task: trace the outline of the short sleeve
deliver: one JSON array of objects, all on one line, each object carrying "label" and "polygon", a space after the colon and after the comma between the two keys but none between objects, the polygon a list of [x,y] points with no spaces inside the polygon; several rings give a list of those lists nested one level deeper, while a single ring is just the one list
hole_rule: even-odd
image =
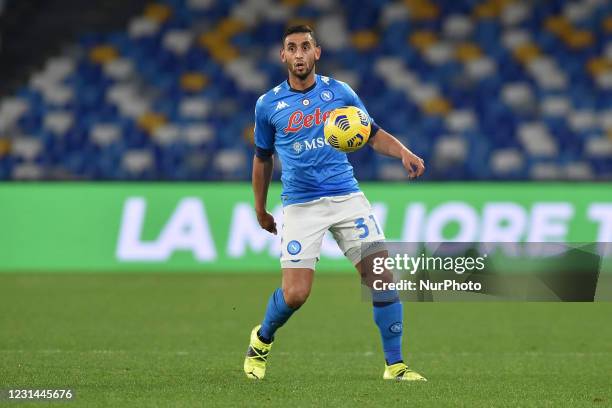
[{"label": "short sleeve", "polygon": [[255,120],[254,141],[256,148],[256,154],[260,157],[268,157],[272,155],[274,151],[274,138],[275,132],[273,127],[270,123],[266,112],[263,105],[263,96],[258,99],[255,108]]},{"label": "short sleeve", "polygon": [[341,85],[342,85],[346,92],[347,98],[347,102],[349,105],[358,107],[370,117],[371,123],[372,128],[370,137],[374,137],[380,128],[373,119],[368,112],[363,103],[354,90],[347,84],[339,81]]}]

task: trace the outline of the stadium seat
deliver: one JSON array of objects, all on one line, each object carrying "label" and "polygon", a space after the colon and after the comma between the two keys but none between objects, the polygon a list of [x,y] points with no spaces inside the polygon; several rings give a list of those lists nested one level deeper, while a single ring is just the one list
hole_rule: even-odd
[{"label": "stadium seat", "polygon": [[154,164],[154,156],[150,151],[146,150],[128,150],[123,154],[121,166],[129,175],[136,176],[142,175],[149,171],[153,168]]},{"label": "stadium seat", "polygon": [[468,155],[468,144],[464,138],[459,136],[449,136],[438,139],[434,152],[434,168],[442,168],[449,167],[458,163],[463,163],[466,159]]},{"label": "stadium seat", "polygon": [[26,161],[32,161],[39,157],[43,151],[43,146],[42,142],[38,139],[33,138],[29,137],[17,137],[12,142],[11,149],[11,153],[14,157],[22,159]]},{"label": "stadium seat", "polygon": [[132,61],[128,58],[123,57],[115,59],[105,64],[103,68],[104,74],[113,79],[117,81],[124,81],[128,80],[134,71],[134,65]]},{"label": "stadium seat", "polygon": [[567,164],[564,169],[565,175],[568,180],[579,180],[584,181],[593,179],[594,173],[592,167],[586,162],[573,162]]},{"label": "stadium seat", "polygon": [[214,137],[213,129],[209,126],[205,124],[198,123],[194,124],[186,125],[183,129],[184,140],[191,145],[196,146],[202,145],[212,141]]},{"label": "stadium seat", "polygon": [[517,175],[523,170],[524,162],[524,157],[517,149],[500,149],[493,152],[491,156],[491,166],[494,174],[502,179],[505,176],[512,178]]},{"label": "stadium seat", "polygon": [[538,180],[548,181],[553,180],[558,180],[563,178],[563,172],[559,165],[554,163],[543,162],[545,163],[537,163],[532,166],[529,173],[531,179]]},{"label": "stadium seat", "polygon": [[[612,12],[608,1],[554,2],[381,0],[353,7],[338,7],[334,0],[298,1],[263,1],[162,0],[147,6],[121,30],[109,33],[95,32],[82,35],[71,50],[47,59],[20,90],[1,100],[0,104],[0,178],[15,177],[22,179],[44,177],[48,168],[58,168],[58,174],[77,178],[205,180],[216,179],[249,180],[254,105],[259,95],[286,78],[285,68],[278,60],[279,40],[287,23],[304,22],[313,23],[324,52],[319,71],[351,84],[379,125],[406,141],[417,154],[432,162],[430,179],[597,179],[611,176],[612,88]],[[359,164],[354,172],[362,179],[398,180],[405,178],[401,165],[365,151],[349,156]]]},{"label": "stadium seat", "polygon": [[37,164],[29,163],[22,163],[16,165],[13,169],[12,173],[11,178],[15,180],[38,180],[43,178],[45,173],[43,168]]},{"label": "stadium seat", "polygon": [[221,179],[228,180],[239,178],[241,173],[246,167],[246,158],[244,153],[242,150],[232,149],[218,151],[214,158],[214,168]]},{"label": "stadium seat", "polygon": [[56,135],[60,136],[64,136],[73,125],[74,123],[74,118],[72,113],[64,111],[51,111],[44,116],[43,127],[44,129],[49,131]]},{"label": "stadium seat", "polygon": [[546,126],[541,123],[526,123],[519,126],[518,133],[518,137],[525,151],[534,157],[554,157],[558,152],[558,148],[554,138],[550,134]]},{"label": "stadium seat", "polygon": [[587,141],[585,149],[588,156],[598,158],[609,158],[612,154],[612,142],[610,139],[602,137],[595,137],[597,138],[592,138]]}]

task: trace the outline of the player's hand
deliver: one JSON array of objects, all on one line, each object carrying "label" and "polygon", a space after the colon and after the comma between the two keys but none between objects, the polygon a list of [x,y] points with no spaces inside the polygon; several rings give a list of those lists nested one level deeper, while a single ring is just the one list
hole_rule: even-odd
[{"label": "player's hand", "polygon": [[267,231],[275,235],[277,234],[276,224],[274,220],[274,218],[269,212],[265,211],[261,212],[257,212],[257,219],[261,227],[262,228]]},{"label": "player's hand", "polygon": [[409,175],[409,178],[412,179],[419,177],[424,173],[425,169],[424,161],[419,157],[407,149],[402,156],[402,163]]}]

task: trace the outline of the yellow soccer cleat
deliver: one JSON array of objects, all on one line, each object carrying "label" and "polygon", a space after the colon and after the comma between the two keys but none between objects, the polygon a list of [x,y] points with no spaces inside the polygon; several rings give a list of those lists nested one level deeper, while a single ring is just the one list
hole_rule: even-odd
[{"label": "yellow soccer cleat", "polygon": [[405,363],[401,362],[387,366],[387,364],[384,372],[383,379],[387,380],[410,381],[427,381],[427,379],[418,373],[409,369]]},{"label": "yellow soccer cleat", "polygon": [[267,359],[273,343],[267,344],[263,342],[258,338],[257,333],[261,325],[257,325],[252,331],[250,337],[250,342],[244,362],[244,371],[248,379],[263,379],[265,375]]}]

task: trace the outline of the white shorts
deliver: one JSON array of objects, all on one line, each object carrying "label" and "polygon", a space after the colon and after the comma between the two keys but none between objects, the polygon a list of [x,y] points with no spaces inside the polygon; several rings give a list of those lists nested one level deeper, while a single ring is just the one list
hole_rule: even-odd
[{"label": "white shorts", "polygon": [[370,204],[362,192],[358,192],[347,195],[331,197],[324,197],[305,203],[289,205],[283,208],[283,224],[281,238],[281,267],[286,268],[307,268],[314,269],[315,263],[319,259],[322,243],[325,233],[329,230],[342,251],[352,263],[356,264],[361,261],[361,243],[378,242],[385,239],[383,231],[375,217]]}]

